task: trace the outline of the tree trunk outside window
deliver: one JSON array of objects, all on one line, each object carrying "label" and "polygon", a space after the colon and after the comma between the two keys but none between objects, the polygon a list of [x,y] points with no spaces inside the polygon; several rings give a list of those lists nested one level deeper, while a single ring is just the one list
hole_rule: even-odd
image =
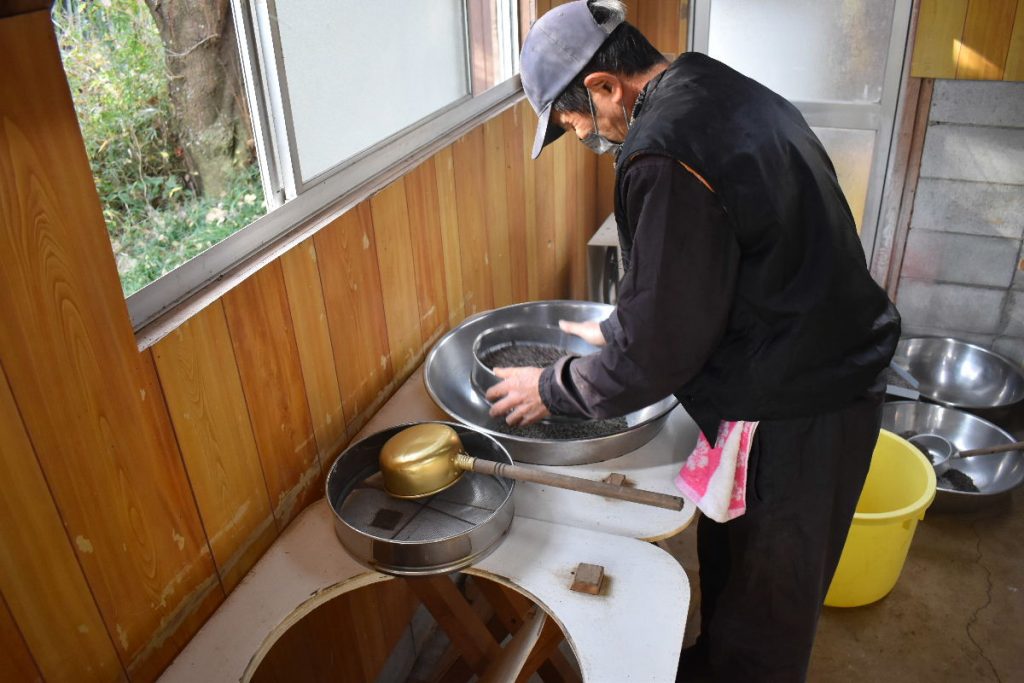
[{"label": "tree trunk outside window", "polygon": [[218,196],[226,189],[234,169],[250,160],[253,152],[252,131],[242,83],[234,23],[228,0],[145,0],[162,37],[169,80],[169,92],[176,114],[175,119],[192,182],[198,191],[207,196]]}]

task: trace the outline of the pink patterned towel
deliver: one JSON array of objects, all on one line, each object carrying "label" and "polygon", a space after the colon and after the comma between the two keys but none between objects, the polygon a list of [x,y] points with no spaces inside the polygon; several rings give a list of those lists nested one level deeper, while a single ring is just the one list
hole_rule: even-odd
[{"label": "pink patterned towel", "polygon": [[684,464],[675,480],[675,484],[684,496],[694,502],[705,515],[718,522],[725,522],[744,514],[746,507],[745,501],[748,458],[758,422],[733,422],[721,421],[714,447],[707,441],[703,433],[699,434],[696,446]]}]

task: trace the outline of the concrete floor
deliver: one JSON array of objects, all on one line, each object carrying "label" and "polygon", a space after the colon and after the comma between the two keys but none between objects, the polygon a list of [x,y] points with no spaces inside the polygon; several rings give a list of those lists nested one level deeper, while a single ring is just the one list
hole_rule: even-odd
[{"label": "concrete floor", "polygon": [[[1002,504],[973,513],[928,513],[917,529],[899,581],[890,594],[875,604],[857,608],[825,608],[819,626],[808,677],[811,682],[886,681],[941,683],[947,681],[1024,681],[1024,518],[1024,491],[1020,488]],[[686,643],[692,642],[699,629],[699,588],[696,552],[696,525],[662,544],[686,569],[693,591]]]}]

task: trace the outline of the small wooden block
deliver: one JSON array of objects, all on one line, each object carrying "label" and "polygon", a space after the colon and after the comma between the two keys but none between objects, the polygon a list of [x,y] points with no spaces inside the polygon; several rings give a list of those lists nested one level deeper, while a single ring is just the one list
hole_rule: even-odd
[{"label": "small wooden block", "polygon": [[574,579],[569,590],[596,595],[600,593],[604,577],[604,570],[603,566],[586,563],[580,563],[577,567],[574,573]]},{"label": "small wooden block", "polygon": [[602,480],[606,483],[617,486],[621,486],[625,485],[626,480],[626,476],[620,473],[611,473]]}]

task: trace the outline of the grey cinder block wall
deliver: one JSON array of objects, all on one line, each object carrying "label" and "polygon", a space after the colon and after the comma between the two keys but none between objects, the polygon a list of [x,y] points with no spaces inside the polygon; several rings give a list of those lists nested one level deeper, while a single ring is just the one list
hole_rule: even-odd
[{"label": "grey cinder block wall", "polygon": [[945,335],[977,343],[1024,364],[1024,149],[1024,83],[942,80],[935,83],[918,184],[898,288],[896,302],[904,318],[904,335]]}]

